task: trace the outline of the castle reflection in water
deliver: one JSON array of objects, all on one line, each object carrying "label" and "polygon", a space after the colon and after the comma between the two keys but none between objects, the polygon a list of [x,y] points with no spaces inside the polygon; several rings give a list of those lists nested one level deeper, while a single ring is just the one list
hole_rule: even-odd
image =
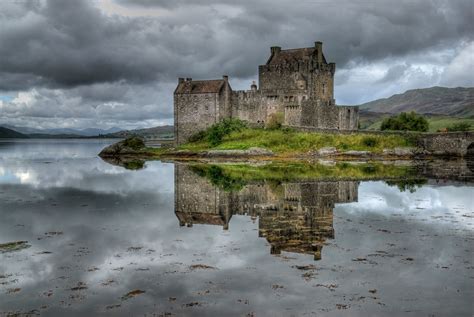
[{"label": "castle reflection in water", "polygon": [[189,166],[182,164],[175,164],[175,213],[179,221],[180,226],[186,226],[190,227],[194,224],[205,224],[222,226],[224,230],[228,229],[232,215],[246,215],[258,220],[258,227],[259,237],[265,237],[271,246],[271,254],[279,254],[283,251],[313,255],[315,260],[321,259],[321,251],[326,239],[334,238],[333,211],[336,203],[345,203],[356,202],[358,198],[358,181],[306,181],[276,182],[258,181],[247,183],[240,191],[227,191],[214,185],[206,178],[198,175]]}]

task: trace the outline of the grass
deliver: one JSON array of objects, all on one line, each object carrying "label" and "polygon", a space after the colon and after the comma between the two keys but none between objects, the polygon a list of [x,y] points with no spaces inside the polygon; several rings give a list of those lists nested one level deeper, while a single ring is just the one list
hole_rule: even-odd
[{"label": "grass", "polygon": [[377,153],[381,153],[383,149],[389,148],[413,146],[412,142],[409,138],[399,135],[387,135],[353,134],[337,134],[306,132],[299,132],[289,129],[274,130],[246,128],[238,132],[233,132],[223,138],[222,143],[213,147],[208,142],[204,140],[193,142],[180,146],[180,149],[195,151],[200,151],[212,149],[219,149],[223,150],[234,149],[239,149],[244,150],[253,147],[260,147],[268,149],[280,154],[291,153],[306,153],[309,151],[315,151],[324,147],[334,147],[339,150],[345,151],[350,150],[370,151]]},{"label": "grass", "polygon": [[383,164],[380,162],[374,162],[359,164],[353,164],[345,162],[338,162],[333,165],[314,164],[304,163],[271,163],[263,165],[235,164],[195,164],[190,166],[190,169],[200,176],[208,178],[211,183],[220,188],[229,191],[237,191],[243,188],[248,182],[255,181],[286,182],[293,181],[318,180],[345,180],[384,179],[402,179],[406,180],[414,178],[413,168],[405,166],[398,166],[390,164]]}]

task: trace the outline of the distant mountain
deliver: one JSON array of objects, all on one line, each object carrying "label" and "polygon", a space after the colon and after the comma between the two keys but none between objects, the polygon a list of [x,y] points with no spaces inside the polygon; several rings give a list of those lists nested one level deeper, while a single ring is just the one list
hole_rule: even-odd
[{"label": "distant mountain", "polygon": [[123,130],[122,129],[115,127],[107,129],[92,128],[80,129],[63,128],[47,129],[42,129],[26,127],[19,127],[11,125],[6,124],[2,125],[7,128],[24,134],[48,135],[67,135],[72,136],[70,135],[81,136],[96,136],[101,135],[118,132]]},{"label": "distant mountain", "polygon": [[389,114],[412,111],[424,114],[430,114],[445,115],[457,117],[470,117],[474,116],[474,87],[467,88],[459,87],[455,88],[437,87],[409,90],[401,94],[394,95],[388,98],[380,99],[359,105],[360,109],[380,113],[391,113]]},{"label": "distant mountain", "polygon": [[28,136],[24,134],[18,132],[4,127],[0,127],[0,138],[28,138]]},{"label": "distant mountain", "polygon": [[109,137],[118,137],[123,138],[135,135],[147,138],[164,138],[168,137],[172,138],[174,134],[174,126],[170,125],[163,126],[159,126],[150,128],[142,129],[128,130],[111,133],[104,136]]}]

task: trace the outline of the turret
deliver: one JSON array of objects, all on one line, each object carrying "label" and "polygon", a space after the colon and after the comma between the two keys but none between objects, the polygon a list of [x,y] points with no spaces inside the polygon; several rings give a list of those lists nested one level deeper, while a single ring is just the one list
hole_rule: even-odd
[{"label": "turret", "polygon": [[256,92],[257,90],[257,86],[255,81],[252,81],[251,87],[251,91]]},{"label": "turret", "polygon": [[315,42],[315,46],[317,53],[317,61],[318,63],[322,63],[323,59],[322,58],[322,42],[318,41]]}]

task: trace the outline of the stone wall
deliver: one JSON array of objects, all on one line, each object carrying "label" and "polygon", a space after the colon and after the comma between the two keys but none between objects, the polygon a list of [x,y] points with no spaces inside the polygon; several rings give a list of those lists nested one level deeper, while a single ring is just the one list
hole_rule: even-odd
[{"label": "stone wall", "polygon": [[200,131],[204,130],[211,125],[218,121],[221,101],[219,94],[213,93],[205,93],[203,94],[178,94],[174,96],[175,124],[175,143],[180,144],[185,143],[189,137]]},{"label": "stone wall", "polygon": [[338,109],[339,113],[339,120],[338,129],[341,130],[357,130],[358,128],[358,117],[359,119],[358,111],[358,107],[342,106],[337,106],[336,108]]},{"label": "stone wall", "polygon": [[423,149],[435,155],[456,156],[466,156],[468,153],[468,148],[474,144],[474,132],[457,132],[455,133],[437,133],[423,134],[418,137],[418,146]]}]

